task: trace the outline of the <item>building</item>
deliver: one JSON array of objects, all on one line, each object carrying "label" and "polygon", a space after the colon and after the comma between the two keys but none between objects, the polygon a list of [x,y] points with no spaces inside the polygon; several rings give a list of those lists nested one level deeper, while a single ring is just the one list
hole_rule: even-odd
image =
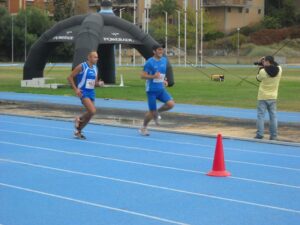
[{"label": "building", "polygon": [[218,30],[227,33],[237,29],[238,28],[247,26],[252,25],[258,23],[263,20],[264,16],[264,0],[204,0],[203,3],[204,3],[205,11],[208,12],[210,17],[214,18],[217,23]]},{"label": "building", "polygon": [[[237,28],[252,25],[260,22],[264,17],[264,0],[203,0],[203,6],[206,12],[216,21],[218,30],[227,33],[237,29]],[[141,27],[145,20],[145,16],[147,12],[147,8],[151,9],[151,5],[158,0],[138,0],[137,3],[137,22]],[[177,0],[181,8],[184,8],[185,4],[190,8],[196,8],[196,1],[198,1],[198,6],[200,9],[200,0]],[[133,0],[127,1],[129,6],[131,8]]]},{"label": "building", "polygon": [[[205,10],[209,15],[211,17],[216,21],[218,30],[227,33],[232,31],[238,28],[255,24],[260,22],[264,17],[264,0],[203,0],[203,6]],[[200,0],[180,0],[178,2],[183,9],[186,3],[187,7],[196,9],[196,2],[198,1],[198,6],[200,9]],[[151,0],[154,2],[156,0]]]},{"label": "building", "polygon": [[0,6],[3,6],[7,8],[9,12],[9,13],[14,14],[18,13],[19,10],[23,10],[27,8],[32,6],[47,10],[48,8],[51,4],[51,0],[0,0]]},{"label": "building", "polygon": [[[134,14],[134,0],[111,0],[111,1],[113,5],[114,12],[118,17],[120,13],[120,10],[124,11],[132,15]],[[100,10],[101,6],[101,0],[89,0],[89,12],[97,12]],[[135,1],[138,2],[138,0]]]},{"label": "building", "polygon": [[6,3],[9,13],[14,14],[18,13],[19,10],[27,8],[26,7],[26,0],[7,0]]},{"label": "building", "polygon": [[0,7],[4,7],[7,8],[7,1],[5,0],[0,0]]},{"label": "building", "polygon": [[[205,11],[216,21],[218,30],[227,33],[231,32],[237,29],[237,28],[252,25],[258,23],[264,18],[264,0],[202,0]],[[0,5],[6,5],[10,13],[17,13],[20,9],[24,9],[28,6],[35,6],[44,9],[53,14],[53,0],[0,0]],[[136,0],[136,23],[141,27],[145,27],[147,15],[151,9],[152,4],[159,0]],[[80,14],[88,12],[97,12],[100,8],[102,0],[74,0],[74,14]],[[134,13],[134,0],[111,0],[113,4],[115,14],[119,15],[121,10],[133,15]],[[183,9],[186,3],[189,8],[195,9],[196,1],[198,1],[200,7],[200,0],[177,0],[180,7]],[[300,0],[295,0],[296,4],[300,5]]]}]

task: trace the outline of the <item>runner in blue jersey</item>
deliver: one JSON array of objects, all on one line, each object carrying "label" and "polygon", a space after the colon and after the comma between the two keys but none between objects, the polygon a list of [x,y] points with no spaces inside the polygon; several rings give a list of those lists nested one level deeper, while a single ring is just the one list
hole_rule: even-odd
[{"label": "runner in blue jersey", "polygon": [[[96,112],[96,109],[94,104],[95,98],[95,89],[94,91],[95,86],[102,86],[105,84],[101,81],[98,81],[98,70],[96,64],[98,60],[98,55],[96,51],[93,51],[88,54],[88,60],[82,63],[75,67],[68,78],[68,80],[74,90],[75,94],[80,98],[82,103],[86,107],[86,112],[80,116],[75,118],[75,128],[74,137],[81,139],[86,139],[82,132],[83,129],[88,123]],[[77,86],[74,81],[74,80],[77,80]]]},{"label": "runner in blue jersey", "polygon": [[[166,91],[165,87],[169,85],[166,77],[167,63],[167,59],[163,56],[164,50],[160,45],[156,45],[152,47],[154,56],[148,59],[144,66],[144,69],[141,75],[141,79],[146,79],[146,95],[147,93],[149,111],[146,113],[143,124],[139,131],[142,136],[148,136],[149,134],[147,127],[152,118],[158,126],[158,121],[160,118],[160,113],[169,110],[173,108],[175,104],[170,94]],[[164,103],[159,109],[157,109],[156,100],[158,100]]]}]

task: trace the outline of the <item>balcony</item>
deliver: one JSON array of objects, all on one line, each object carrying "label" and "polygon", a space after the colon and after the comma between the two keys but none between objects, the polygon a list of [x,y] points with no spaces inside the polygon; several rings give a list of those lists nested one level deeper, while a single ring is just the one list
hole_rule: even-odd
[{"label": "balcony", "polygon": [[[113,7],[133,7],[134,4],[133,4],[132,0],[113,0],[112,3]],[[98,0],[89,0],[89,6],[101,6],[100,1]]]},{"label": "balcony", "polygon": [[203,0],[203,3],[204,7],[244,7],[248,4],[246,3],[250,0]]}]

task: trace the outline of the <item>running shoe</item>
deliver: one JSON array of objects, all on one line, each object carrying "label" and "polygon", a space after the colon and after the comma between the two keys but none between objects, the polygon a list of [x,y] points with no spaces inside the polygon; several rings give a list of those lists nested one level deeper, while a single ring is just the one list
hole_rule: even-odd
[{"label": "running shoe", "polygon": [[143,127],[139,129],[139,133],[143,136],[149,136],[150,135],[147,128]]},{"label": "running shoe", "polygon": [[159,113],[157,112],[155,116],[154,117],[154,121],[157,126],[161,125],[160,124],[159,120],[160,121],[162,119]]},{"label": "running shoe", "polygon": [[75,138],[78,139],[82,140],[86,140],[86,138],[81,131],[77,130],[75,130],[74,135]]},{"label": "running shoe", "polygon": [[75,129],[78,130],[79,130],[80,125],[81,121],[79,117],[76,117],[75,120]]}]

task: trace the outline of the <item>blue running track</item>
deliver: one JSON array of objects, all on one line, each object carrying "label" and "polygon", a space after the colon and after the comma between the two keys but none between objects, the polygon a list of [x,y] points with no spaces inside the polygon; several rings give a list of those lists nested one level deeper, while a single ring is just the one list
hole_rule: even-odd
[{"label": "blue running track", "polygon": [[292,146],[223,139],[227,170],[233,174],[225,179],[206,176],[212,165],[215,143],[214,138],[153,131],[150,137],[140,137],[135,129],[95,125],[88,125],[85,133],[88,139],[83,141],[72,138],[73,122],[0,115],[0,224],[5,225],[146,225],[177,224],[218,225],[300,225],[300,145]]},{"label": "blue running track", "polygon": [[[247,119],[252,120],[256,120],[257,116],[257,112],[256,109],[251,109],[231,108],[215,106],[206,106],[183,104],[176,104],[175,108],[171,112],[194,115],[213,116],[229,118]],[[4,92],[0,92],[0,100],[20,101],[48,103],[52,104],[71,105],[81,105],[81,103],[77,97],[35,94],[24,93]],[[95,103],[97,107],[104,108],[124,109],[129,110],[133,110],[144,111],[148,110],[146,102],[140,101],[113,100],[111,99],[101,99],[97,98]],[[278,122],[295,123],[300,123],[300,112],[278,112]]]}]

